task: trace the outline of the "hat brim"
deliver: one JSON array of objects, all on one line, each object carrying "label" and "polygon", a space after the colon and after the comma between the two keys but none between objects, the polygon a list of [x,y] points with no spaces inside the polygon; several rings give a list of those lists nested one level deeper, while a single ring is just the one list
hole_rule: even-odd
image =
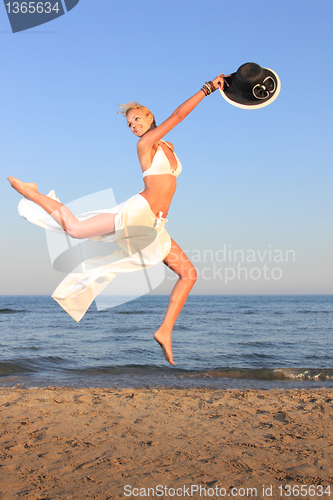
[{"label": "hat brim", "polygon": [[258,101],[251,92],[241,92],[233,85],[233,81],[235,73],[228,77],[224,80],[229,83],[229,87],[225,84],[225,90],[219,89],[222,96],[227,102],[234,106],[244,109],[257,109],[262,108],[270,104],[278,97],[281,87],[281,83],[277,73],[272,70],[268,68],[263,68],[265,73],[265,77],[270,76],[275,80],[276,84],[276,88],[274,92],[266,99]]}]

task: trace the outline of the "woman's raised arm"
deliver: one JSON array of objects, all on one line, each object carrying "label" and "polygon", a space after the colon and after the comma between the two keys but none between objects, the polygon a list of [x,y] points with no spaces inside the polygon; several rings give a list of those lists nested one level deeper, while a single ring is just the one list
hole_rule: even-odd
[{"label": "woman's raised arm", "polygon": [[[146,133],[138,142],[137,146],[138,154],[143,154],[150,150],[153,145],[161,139],[187,116],[199,103],[207,94],[202,88],[199,91],[183,103],[173,112],[169,118],[168,118],[156,128]],[[220,74],[212,81],[215,91],[219,86],[222,90],[224,87],[224,75]]]}]

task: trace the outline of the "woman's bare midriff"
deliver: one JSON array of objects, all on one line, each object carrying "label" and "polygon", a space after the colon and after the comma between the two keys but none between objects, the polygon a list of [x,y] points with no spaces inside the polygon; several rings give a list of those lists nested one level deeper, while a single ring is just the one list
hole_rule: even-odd
[{"label": "woman's bare midriff", "polygon": [[[144,191],[138,193],[145,198],[149,204],[151,209],[154,214],[158,217],[160,212],[163,212],[162,217],[166,218],[172,199],[176,189],[176,179],[174,176],[167,174],[162,174],[164,175],[148,176],[145,179],[145,187]],[[167,176],[170,179],[166,179]]]}]

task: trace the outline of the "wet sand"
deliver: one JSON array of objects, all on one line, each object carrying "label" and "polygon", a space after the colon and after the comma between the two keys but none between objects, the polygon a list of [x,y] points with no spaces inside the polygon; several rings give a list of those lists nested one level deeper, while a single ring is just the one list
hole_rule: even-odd
[{"label": "wet sand", "polygon": [[[38,500],[55,499],[174,498],[219,498],[223,497],[292,498],[333,498],[333,485],[330,496],[321,489],[333,484],[333,391],[325,389],[311,390],[273,390],[269,391],[237,390],[220,391],[203,389],[76,389],[67,388],[25,389],[16,387],[0,389],[1,458],[0,463],[0,497],[5,500],[21,498]],[[288,497],[288,490],[282,489],[286,485],[295,486],[306,485],[302,495],[297,493],[297,487]]]}]

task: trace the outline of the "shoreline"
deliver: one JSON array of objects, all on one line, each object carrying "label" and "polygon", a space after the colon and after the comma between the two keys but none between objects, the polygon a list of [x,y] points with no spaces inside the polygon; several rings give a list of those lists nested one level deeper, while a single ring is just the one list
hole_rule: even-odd
[{"label": "shoreline", "polygon": [[240,390],[269,391],[282,390],[286,391],[293,390],[333,390],[333,378],[330,371],[329,376],[322,373],[329,370],[306,370],[308,371],[319,372],[320,376],[304,374],[302,373],[283,378],[237,376],[237,371],[231,372],[229,376],[218,374],[210,374],[208,369],[205,373],[178,373],[172,369],[168,372],[152,373],[142,374],[134,373],[114,374],[108,373],[102,374],[86,375],[71,373],[72,374],[58,372],[27,374],[11,374],[0,376],[0,390],[5,388],[24,389],[32,389],[36,388],[45,389],[52,388],[77,389],[125,389],[129,388],[147,390],[157,389],[162,390],[208,390],[217,391]]},{"label": "shoreline", "polygon": [[[325,388],[309,389],[282,389],[260,390],[246,389],[132,388],[77,388],[53,387],[42,388],[0,387],[1,454],[2,490],[4,499],[25,498],[31,499],[134,498],[133,488],[146,488],[144,496],[154,498],[148,491],[155,493],[155,498],[170,498],[170,494],[157,495],[156,485],[174,488],[195,486],[206,488],[207,498],[220,498],[224,487],[228,495],[232,488],[257,488],[257,497],[264,498],[262,488],[270,486],[273,492],[270,498],[281,498],[279,487],[287,485],[312,485],[316,488],[333,484],[332,460],[333,454],[333,390]],[[193,498],[200,498],[199,491],[194,491]]]}]

